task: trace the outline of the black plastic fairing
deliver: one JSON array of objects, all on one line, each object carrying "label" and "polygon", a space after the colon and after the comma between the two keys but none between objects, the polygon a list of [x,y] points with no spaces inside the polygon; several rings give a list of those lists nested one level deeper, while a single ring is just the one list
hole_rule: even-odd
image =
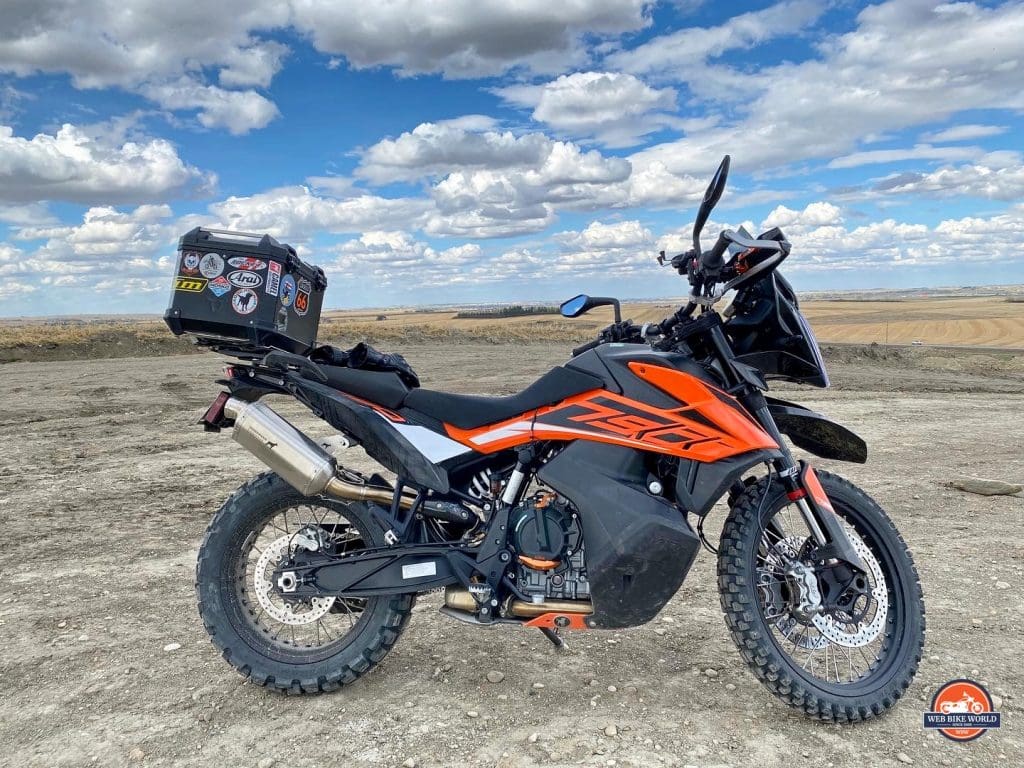
[{"label": "black plastic fairing", "polygon": [[827,388],[829,381],[816,340],[810,327],[800,312],[797,298],[791,287],[782,275],[775,272],[740,289],[727,311],[730,316],[724,327],[736,357],[740,361],[758,368],[769,378],[781,379]]},{"label": "black plastic fairing", "polygon": [[314,412],[333,426],[358,441],[369,456],[410,484],[446,494],[451,488],[446,470],[432,463],[384,418],[370,408],[324,385],[296,378],[297,397],[305,401]]},{"label": "black plastic fairing", "polygon": [[789,437],[796,446],[822,458],[859,463],[867,462],[868,449],[865,441],[849,429],[828,419],[822,415],[796,404],[770,397],[766,399],[771,414],[781,432]]},{"label": "black plastic fairing", "polygon": [[675,489],[677,504],[684,509],[699,516],[707,514],[718,500],[722,497],[734,482],[738,480],[752,467],[781,456],[780,451],[774,449],[758,450],[709,463],[699,462],[687,459],[679,459]]},{"label": "black plastic fairing", "polygon": [[573,503],[581,515],[587,572],[595,610],[587,624],[600,628],[619,628],[639,625],[650,621],[675,593],[683,581],[699,549],[699,542],[680,509],[662,497],[650,495],[645,486],[647,471],[642,453],[631,449],[579,440],[570,444],[540,469],[539,478]]}]

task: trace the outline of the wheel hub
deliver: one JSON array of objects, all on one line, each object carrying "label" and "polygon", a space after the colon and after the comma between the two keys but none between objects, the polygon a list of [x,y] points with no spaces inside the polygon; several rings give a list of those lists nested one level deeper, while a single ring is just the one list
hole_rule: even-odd
[{"label": "wheel hub", "polygon": [[316,622],[329,612],[336,601],[335,597],[316,597],[292,601],[284,600],[278,593],[272,579],[273,573],[291,554],[290,549],[295,537],[285,534],[274,541],[264,549],[256,564],[254,576],[254,589],[259,606],[272,618],[280,623],[291,626],[300,626]]},{"label": "wheel hub", "polygon": [[869,592],[876,604],[874,613],[869,621],[863,622],[867,606],[862,606],[856,615],[849,616],[850,621],[844,621],[832,613],[820,614],[811,619],[814,626],[829,640],[838,645],[852,648],[868,645],[880,635],[884,626],[888,610],[888,593],[885,578],[881,567],[869,548],[849,526],[844,524],[848,536],[866,568],[873,578],[874,585]]}]

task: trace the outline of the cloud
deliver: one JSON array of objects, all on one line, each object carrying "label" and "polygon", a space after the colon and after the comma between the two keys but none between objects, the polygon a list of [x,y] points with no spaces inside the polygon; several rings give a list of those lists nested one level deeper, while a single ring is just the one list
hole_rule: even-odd
[{"label": "cloud", "polygon": [[[720,66],[711,74],[706,70],[682,70],[676,75],[692,89],[697,86],[705,109],[726,108],[738,118],[645,150],[630,159],[636,165],[659,160],[672,174],[709,173],[724,153],[735,153],[739,170],[753,172],[782,168],[803,161],[851,154],[866,138],[922,124],[938,122],[967,109],[1024,109],[1024,93],[1019,86],[1024,65],[1018,41],[1024,36],[1024,5],[1011,3],[991,8],[965,2],[941,5],[921,0],[903,0],[870,6],[859,13],[854,31],[827,39],[819,45],[821,56],[796,64],[787,63],[750,73]],[[706,88],[690,78],[695,71],[705,85],[713,82],[712,75],[728,78],[730,88]],[[656,38],[650,45],[667,42]]]},{"label": "cloud", "polygon": [[144,85],[141,90],[144,95],[164,108],[171,110],[198,110],[197,118],[200,124],[207,128],[224,128],[234,135],[240,135],[264,127],[280,115],[275,104],[254,91],[226,90],[217,86],[206,85],[190,77],[183,77],[173,82]]},{"label": "cloud", "polygon": [[1004,134],[1008,129],[1004,126],[999,126],[976,124],[961,124],[936,132],[923,134],[920,138],[922,142],[935,143],[953,142],[974,140]]},{"label": "cloud", "polygon": [[741,14],[731,18],[720,26],[709,28],[685,28],[669,34],[657,36],[635,48],[614,53],[605,58],[605,64],[613,69],[639,74],[647,74],[670,80],[694,82],[702,75],[707,73],[707,61],[722,56],[730,50],[745,49],[781,36],[792,35],[816,21],[825,9],[825,3],[820,0],[788,0],[761,10]]},{"label": "cloud", "polygon": [[875,164],[905,162],[911,160],[953,160],[972,159],[982,154],[983,150],[976,147],[937,147],[927,144],[918,144],[911,148],[890,149],[863,151],[839,157],[829,162],[828,167],[835,169],[851,168],[869,164]]},{"label": "cloud", "polygon": [[[293,186],[273,189],[247,197],[230,197],[209,207],[209,211],[221,226],[237,230],[265,232],[295,242],[307,241],[318,233],[351,233],[380,228],[416,228],[431,206],[429,200],[418,198],[385,198],[364,193],[338,198],[316,195],[309,187]],[[208,226],[212,224],[207,216],[204,220]]]},{"label": "cloud", "polygon": [[[831,272],[848,270],[930,268],[948,264],[978,264],[1003,261],[1006,253],[1013,252],[1024,238],[1024,208],[1018,206],[998,215],[986,218],[970,217],[945,219],[933,227],[918,223],[898,221],[892,218],[852,228],[845,224],[836,206],[826,202],[816,202],[797,212],[779,206],[762,223],[762,227],[780,225],[793,245],[793,250],[785,265],[786,272]],[[885,278],[879,277],[879,284],[884,284]]]},{"label": "cloud", "polygon": [[0,203],[22,204],[44,200],[75,202],[90,204],[156,201],[207,193],[216,183],[216,177],[184,163],[171,142],[155,138],[142,141],[113,142],[92,136],[74,125],[65,124],[54,135],[39,134],[30,139],[15,136],[12,128],[0,125]]},{"label": "cloud", "polygon": [[363,153],[357,175],[379,184],[397,181],[412,181],[427,177],[446,174],[455,169],[467,170],[535,166],[543,162],[551,152],[553,141],[539,132],[518,136],[508,131],[502,132],[491,130],[492,124],[471,119],[438,123],[424,123],[394,139],[384,139],[369,148]]},{"label": "cloud", "polygon": [[354,0],[292,0],[294,25],[311,38],[318,51],[345,57],[351,66],[357,69],[385,66],[394,68],[403,76],[438,72],[449,78],[496,76],[518,67],[540,72],[563,71],[568,64],[585,62],[587,57],[580,40],[585,35],[616,35],[641,29],[648,24],[648,0],[566,0],[558,3],[547,0],[449,0],[442,4],[405,0],[382,3],[367,3]]},{"label": "cloud", "polygon": [[57,219],[44,203],[30,203],[21,205],[0,205],[0,222],[18,227],[39,226],[57,223]]},{"label": "cloud", "polygon": [[1024,158],[1017,152],[1001,152],[988,154],[979,163],[943,167],[927,173],[905,172],[893,175],[880,180],[868,191],[859,195],[864,198],[897,195],[914,195],[939,198],[972,197],[994,200],[1013,201],[1024,198]]},{"label": "cloud", "polygon": [[603,188],[625,182],[631,171],[629,162],[618,158],[606,158],[596,151],[584,151],[574,144],[565,142],[551,142],[543,162],[534,166],[495,171],[489,170],[451,173],[433,188],[432,195],[437,211],[428,222],[426,230],[430,233],[474,237],[502,237],[539,231],[553,223],[556,207],[591,207]]},{"label": "cloud", "polygon": [[439,250],[403,231],[369,231],[336,247],[337,259],[323,265],[329,276],[334,275],[353,280],[372,280],[375,286],[389,286],[396,283],[421,287],[435,287],[461,282],[461,277],[469,267],[482,261],[483,251],[479,245],[470,243]]},{"label": "cloud", "polygon": [[792,210],[782,205],[777,206],[765,219],[762,223],[762,231],[774,227],[787,228],[795,225],[806,228],[838,225],[844,221],[839,207],[828,202],[816,202],[808,205],[801,211]]},{"label": "cloud", "polygon": [[640,142],[643,136],[667,127],[680,126],[681,120],[670,113],[676,106],[676,92],[673,88],[654,89],[632,74],[609,72],[577,72],[540,85],[514,85],[496,89],[496,93],[511,104],[532,109],[532,119],[547,125],[560,134],[576,137],[594,137],[603,144],[614,147],[632,146]]},{"label": "cloud", "polygon": [[230,97],[203,83],[203,69],[216,70],[222,88],[266,87],[281,67],[288,50],[284,44],[254,36],[251,31],[284,28],[290,19],[288,5],[280,2],[229,0],[210,4],[193,0],[159,4],[146,0],[86,0],[82,3],[65,0],[16,0],[5,4],[4,23],[0,29],[0,71],[23,77],[38,73],[67,73],[77,89],[96,89],[117,87],[146,95],[170,109],[199,109],[205,125],[226,125],[214,105],[228,100],[245,108],[249,126],[262,127],[252,117],[255,108],[269,121],[277,112],[257,103],[262,97],[253,90],[233,91]]},{"label": "cloud", "polygon": [[493,122],[474,119],[422,124],[394,139],[383,140],[365,150],[356,175],[377,183],[428,179],[434,182],[430,193],[436,209],[430,216],[424,230],[431,234],[477,238],[504,237],[541,231],[555,221],[557,210],[594,211],[602,208],[663,207],[687,204],[701,196],[707,179],[671,173],[662,162],[653,161],[637,167],[631,158],[609,157],[596,150],[585,150],[573,142],[556,140],[538,132],[518,135],[491,129]]}]

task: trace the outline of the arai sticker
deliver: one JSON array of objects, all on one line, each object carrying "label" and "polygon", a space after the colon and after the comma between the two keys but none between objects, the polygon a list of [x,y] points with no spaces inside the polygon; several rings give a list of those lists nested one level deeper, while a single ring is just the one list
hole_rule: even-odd
[{"label": "arai sticker", "polygon": [[258,297],[255,291],[249,288],[242,288],[235,292],[232,297],[232,307],[237,314],[244,315],[250,314],[257,308],[258,302]]},{"label": "arai sticker", "polygon": [[198,275],[200,259],[200,253],[193,251],[183,251],[181,258],[181,266],[180,270],[182,274],[189,275]]},{"label": "arai sticker", "polygon": [[206,253],[199,262],[199,270],[204,277],[212,279],[221,275],[223,271],[225,263],[223,258],[218,253]]},{"label": "arai sticker", "polygon": [[207,288],[218,297],[220,297],[231,290],[231,284],[223,275],[210,281]]},{"label": "arai sticker", "polygon": [[281,266],[278,262],[271,261],[269,264],[266,287],[266,294],[273,296],[278,296],[281,278]]},{"label": "arai sticker", "polygon": [[280,289],[280,302],[282,306],[289,307],[293,304],[296,291],[296,286],[295,279],[289,274],[282,278]]},{"label": "arai sticker", "polygon": [[236,269],[255,271],[261,271],[267,267],[267,263],[262,260],[250,257],[236,257],[228,259],[228,264],[232,267]]},{"label": "arai sticker", "polygon": [[255,288],[261,286],[263,281],[261,276],[255,272],[243,270],[228,272],[227,279],[233,286],[241,288]]}]

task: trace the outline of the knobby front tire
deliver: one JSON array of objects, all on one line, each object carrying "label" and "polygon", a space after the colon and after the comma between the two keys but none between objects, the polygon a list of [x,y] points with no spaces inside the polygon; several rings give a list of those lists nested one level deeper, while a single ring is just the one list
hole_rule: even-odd
[{"label": "knobby front tire", "polygon": [[[884,572],[889,605],[888,614],[879,635],[879,658],[859,679],[840,682],[838,668],[835,683],[810,673],[790,655],[787,642],[776,635],[778,625],[765,616],[763,593],[758,592],[757,562],[766,524],[790,504],[781,482],[764,478],[735,500],[723,529],[718,558],[718,577],[721,603],[731,636],[755,677],[785,703],[823,721],[856,722],[884,714],[902,697],[915,676],[922,654],[925,624],[923,597],[916,569],[904,540],[881,507],[863,491],[839,476],[818,470],[818,476],[838,515],[856,532]],[[848,652],[852,655],[854,649],[833,648],[834,657]]]}]

